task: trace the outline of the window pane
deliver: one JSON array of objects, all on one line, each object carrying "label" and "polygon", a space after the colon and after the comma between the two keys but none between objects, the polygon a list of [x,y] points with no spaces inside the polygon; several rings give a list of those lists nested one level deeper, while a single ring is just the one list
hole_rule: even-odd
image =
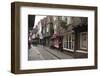
[{"label": "window pane", "polygon": [[85,32],[81,33],[80,38],[80,48],[87,49],[87,41],[88,37],[87,39],[87,34],[88,33]]}]

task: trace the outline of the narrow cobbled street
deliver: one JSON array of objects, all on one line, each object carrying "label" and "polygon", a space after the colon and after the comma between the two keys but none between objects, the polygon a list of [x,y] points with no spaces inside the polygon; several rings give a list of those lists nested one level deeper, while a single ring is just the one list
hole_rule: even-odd
[{"label": "narrow cobbled street", "polygon": [[70,56],[66,54],[65,54],[62,52],[56,49],[52,49],[48,47],[40,45],[35,46],[37,45],[33,46],[33,44],[29,50],[28,51],[29,56],[28,54],[28,60],[51,60],[64,59],[70,59],[74,58]]}]

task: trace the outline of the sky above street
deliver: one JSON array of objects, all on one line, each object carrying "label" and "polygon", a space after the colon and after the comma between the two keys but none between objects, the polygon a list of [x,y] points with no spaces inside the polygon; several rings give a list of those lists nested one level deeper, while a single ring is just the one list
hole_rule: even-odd
[{"label": "sky above street", "polygon": [[38,22],[45,17],[47,16],[35,16],[35,23],[34,28],[35,28]]}]

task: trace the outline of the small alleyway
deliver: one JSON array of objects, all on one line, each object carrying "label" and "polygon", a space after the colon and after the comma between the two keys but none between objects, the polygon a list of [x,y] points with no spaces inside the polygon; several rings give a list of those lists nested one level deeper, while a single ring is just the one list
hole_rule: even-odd
[{"label": "small alleyway", "polygon": [[30,49],[28,51],[28,60],[51,60],[64,59],[72,59],[73,57],[63,53],[63,52],[60,51],[56,49],[52,49],[48,47],[40,45],[35,46],[37,45],[33,46],[33,44]]}]

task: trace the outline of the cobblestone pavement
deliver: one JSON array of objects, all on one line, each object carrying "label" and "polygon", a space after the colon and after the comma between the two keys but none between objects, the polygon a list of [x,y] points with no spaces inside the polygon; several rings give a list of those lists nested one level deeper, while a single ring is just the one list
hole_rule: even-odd
[{"label": "cobblestone pavement", "polygon": [[44,46],[40,45],[34,46],[32,45],[30,49],[28,51],[28,60],[50,60],[63,59],[71,59],[74,57],[64,54],[64,53],[59,51],[59,50],[49,48],[49,47]]}]

